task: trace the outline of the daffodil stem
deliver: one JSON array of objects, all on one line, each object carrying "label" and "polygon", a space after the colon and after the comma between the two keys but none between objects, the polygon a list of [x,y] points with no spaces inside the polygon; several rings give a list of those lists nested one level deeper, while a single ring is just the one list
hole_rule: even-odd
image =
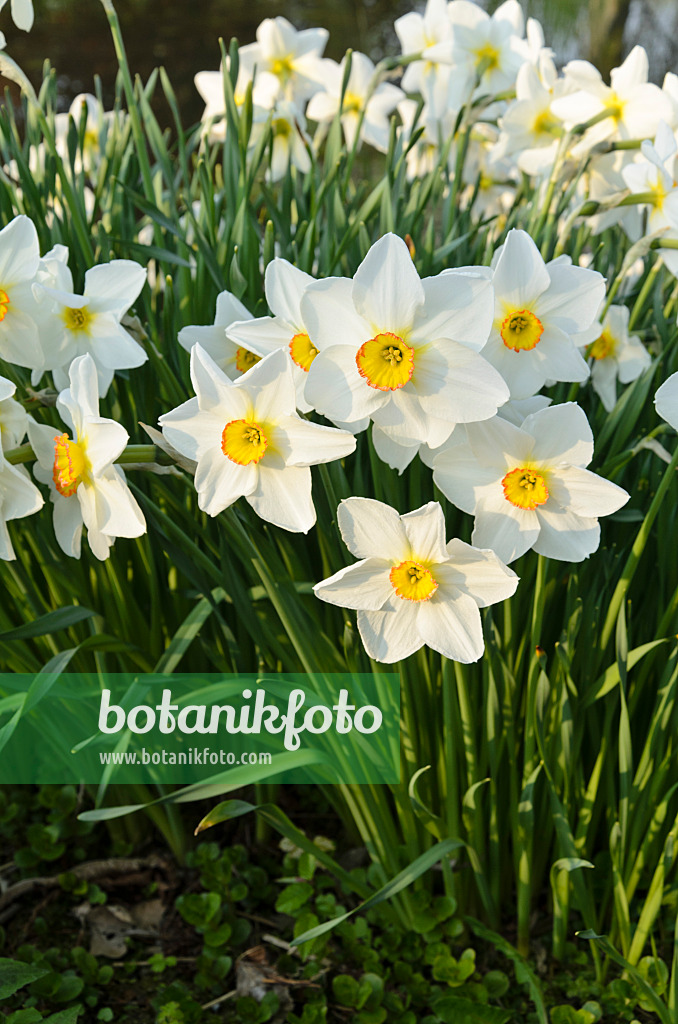
[{"label": "daffodil stem", "polygon": [[[172,465],[174,459],[155,445],[128,445],[115,462],[120,465],[154,464],[158,465]],[[22,464],[36,461],[36,455],[31,445],[27,443],[4,453],[5,460],[14,465]]]},{"label": "daffodil stem", "polygon": [[644,308],[646,300],[654,285],[662,266],[662,261],[660,256],[656,261],[648,273],[631,312],[629,320],[629,331],[634,328]]},{"label": "daffodil stem", "polygon": [[620,608],[639,563],[656,517],[676,474],[678,467],[678,446],[655,494],[649,509],[638,532],[620,578],[618,582],[609,605],[600,640],[600,652],[604,651],[608,644],[615,628]]}]

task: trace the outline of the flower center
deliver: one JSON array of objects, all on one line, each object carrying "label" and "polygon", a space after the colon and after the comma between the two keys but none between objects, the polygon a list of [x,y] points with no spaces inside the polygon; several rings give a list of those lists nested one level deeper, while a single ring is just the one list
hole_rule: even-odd
[{"label": "flower center", "polygon": [[356,113],[360,112],[362,105],[362,99],[358,94],[347,91],[344,96],[342,112],[347,113],[351,112]]},{"label": "flower center", "polygon": [[603,331],[598,339],[588,346],[587,351],[587,356],[599,360],[603,360],[613,353],[615,346],[615,341],[607,331]]},{"label": "flower center", "polygon": [[74,494],[87,471],[87,458],[83,447],[78,443],[69,439],[67,433],[54,437],[55,455],[53,470],[53,480],[58,493],[65,497],[69,497]]},{"label": "flower center", "polygon": [[308,372],[313,361],[318,354],[318,350],[311,341],[308,333],[299,333],[294,335],[290,342],[289,347],[290,354],[294,363],[300,367],[306,372]]},{"label": "flower center", "polygon": [[502,481],[504,497],[516,507],[526,510],[533,510],[547,501],[549,497],[549,493],[544,477],[530,468],[517,468],[506,474]]},{"label": "flower center", "polygon": [[544,329],[539,319],[529,310],[524,309],[512,312],[501,322],[500,334],[505,346],[515,352],[533,350],[540,340]]},{"label": "flower center", "polygon": [[243,347],[237,347],[235,362],[236,369],[242,373],[245,373],[260,361],[260,357],[253,353]]},{"label": "flower center", "polygon": [[86,307],[78,308],[66,307],[63,312],[63,319],[67,328],[72,331],[89,333],[90,326],[93,316]]},{"label": "flower center", "polygon": [[8,294],[5,290],[0,288],[0,322],[2,322],[7,314],[9,307],[10,302]]},{"label": "flower center", "polygon": [[284,82],[289,78],[293,71],[292,59],[289,55],[281,58],[277,58],[272,61],[271,68],[271,73],[279,78]]},{"label": "flower center", "polygon": [[421,564],[412,560],[406,560],[392,568],[389,575],[390,581],[397,595],[403,599],[413,601],[425,601],[430,599],[438,588],[438,584],[430,570]]},{"label": "flower center", "polygon": [[273,135],[277,137],[287,137],[291,135],[293,130],[291,122],[285,118],[278,118],[273,120],[272,125]]},{"label": "flower center", "polygon": [[222,452],[232,461],[240,465],[248,465],[252,463],[257,463],[264,457],[268,444],[268,440],[262,429],[252,421],[242,419],[229,422],[225,427],[222,434]]},{"label": "flower center", "polygon": [[499,58],[500,54],[498,49],[490,43],[487,43],[475,51],[476,63],[477,70],[482,66],[484,71],[488,71],[497,69],[499,65]]},{"label": "flower center", "polygon": [[414,366],[414,349],[407,345],[402,338],[388,331],[377,335],[362,345],[356,356],[356,362],[359,373],[371,387],[384,391],[394,391],[404,386],[412,377]]}]

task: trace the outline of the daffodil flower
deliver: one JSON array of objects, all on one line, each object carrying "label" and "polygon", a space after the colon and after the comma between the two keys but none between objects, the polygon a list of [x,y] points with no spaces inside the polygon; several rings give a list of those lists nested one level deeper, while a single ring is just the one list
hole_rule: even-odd
[{"label": "daffodil flower", "polygon": [[23,406],[13,398],[17,388],[14,383],[4,377],[0,377],[0,450],[8,450],[21,444],[27,432],[28,416]]},{"label": "daffodil flower", "polygon": [[[206,71],[197,73],[194,79],[195,85],[206,105],[201,120],[202,124],[210,142],[224,142],[226,133],[226,112],[223,73],[223,67],[218,71]],[[254,76],[240,63],[236,84],[234,88],[234,103],[239,110],[244,104],[248,86],[252,82],[252,100],[254,108],[269,110],[273,107],[280,90],[280,84],[277,78],[270,73],[259,71]]]},{"label": "daffodil flower", "polygon": [[33,484],[24,468],[10,464],[6,459],[0,447],[0,560],[14,560],[15,554],[7,525],[8,521],[28,516],[38,511],[43,506],[44,501],[37,487]]},{"label": "daffodil flower", "polygon": [[20,215],[15,218],[0,231],[0,358],[17,365],[34,369],[42,365],[43,358],[37,322],[38,308],[33,293],[33,288],[40,263],[39,241],[35,225],[26,215]]},{"label": "daffodil flower", "polygon": [[651,357],[638,336],[629,336],[629,309],[625,306],[610,305],[603,321],[593,333],[584,349],[584,353],[591,362],[591,385],[600,398],[605,409],[610,413],[615,406],[617,399],[617,380],[622,384],[627,384],[637,379],[651,364]]},{"label": "daffodil flower", "polygon": [[381,83],[370,93],[370,88],[375,72],[375,65],[364,53],[352,52],[351,68],[342,103],[342,88],[346,57],[339,65],[330,60],[323,61],[323,78],[324,90],[311,98],[307,110],[307,117],[323,125],[329,125],[341,108],[340,118],[346,144],[350,150],[353,146],[360,125],[360,138],[381,152],[387,152],[389,133],[389,117],[406,94],[398,87],[389,83]]},{"label": "daffodil flower", "polygon": [[256,30],[256,42],[239,47],[239,63],[250,76],[255,70],[270,73],[278,80],[281,97],[293,103],[301,103],[322,89],[322,54],[330,34],[323,28],[312,28],[298,31],[282,16],[264,19]]},{"label": "daffodil flower", "polygon": [[[11,0],[11,13],[13,20],[17,27],[25,31],[30,31],[33,25],[34,17],[33,5],[32,0]],[[0,0],[0,12],[6,4],[8,0]]]},{"label": "daffodil flower", "polygon": [[429,60],[441,59],[447,53],[457,76],[464,75],[469,86],[479,79],[479,91],[484,94],[501,92],[513,88],[519,68],[529,58],[529,49],[523,38],[524,18],[520,4],[515,0],[506,0],[490,16],[478,5],[467,0],[452,0],[448,5],[448,15],[452,28],[451,43],[446,41],[438,44],[429,51]]},{"label": "daffodil flower", "polygon": [[227,289],[217,296],[214,326],[188,326],[180,330],[178,337],[179,344],[189,353],[195,344],[199,343],[222,371],[233,380],[254,366],[260,360],[260,355],[254,350],[233,340],[226,331],[232,325],[244,320],[251,321],[251,315],[242,302]]},{"label": "daffodil flower", "polygon": [[605,294],[605,285],[602,274],[570,264],[569,258],[559,258],[546,265],[534,242],[525,231],[511,230],[497,260],[492,279],[495,293],[494,322],[489,339],[482,351],[483,356],[496,368],[509,385],[512,398],[527,398],[539,391],[547,381],[585,381],[590,370],[571,336],[588,329],[594,321]]},{"label": "daffodil flower", "polygon": [[317,597],[331,604],[358,610],[357,625],[368,656],[378,661],[392,663],[410,655],[426,644],[449,659],[464,663],[476,662],[483,654],[484,644],[479,609],[506,599],[514,593],[519,578],[501,562],[493,551],[476,549],[456,538],[446,543],[444,514],[438,502],[431,502],[401,517],[392,507],[370,498],[351,497],[339,503],[338,522],[346,546],[359,561],[313,587]]},{"label": "daffodil flower", "polygon": [[242,351],[250,350],[262,356],[280,348],[287,350],[292,361],[297,399],[297,408],[302,412],[309,412],[312,408],[303,396],[308,374],[318,351],[311,340],[301,312],[301,299],[315,279],[281,258],[276,258],[268,264],[265,274],[265,288],[266,300],[274,316],[243,320],[228,325],[227,336],[245,347]]},{"label": "daffodil flower", "polygon": [[146,280],[147,271],[133,260],[116,260],[90,268],[85,275],[84,295],[74,293],[71,272],[65,264],[54,263],[57,280],[53,286],[37,284],[34,291],[48,314],[40,325],[44,368],[53,370],[55,385],[59,391],[67,387],[69,366],[77,356],[90,354],[97,368],[100,397],[107,393],[116,370],[137,367],[147,361],[148,355],[120,323],[124,315],[137,298]]},{"label": "daffodil flower", "polygon": [[262,135],[270,129],[272,134],[271,159],[266,178],[275,183],[283,177],[292,165],[305,175],[311,168],[311,160],[308,150],[312,142],[306,132],[304,113],[291,101],[277,100],[272,110],[255,109],[250,140],[251,149],[256,147]]},{"label": "daffodil flower", "polygon": [[648,82],[649,64],[647,53],[642,46],[635,45],[621,65],[610,72],[610,86],[606,85],[599,71],[589,62],[581,60],[571,61],[563,68],[567,94],[555,100],[552,106],[552,112],[570,128],[596,118],[601,119],[588,129],[578,146],[572,149],[575,155],[589,151],[595,145],[607,139],[642,139],[654,137],[661,120],[669,121],[672,111],[670,99],[658,86]]},{"label": "daffodil flower", "polygon": [[159,418],[164,436],[176,451],[197,463],[195,482],[200,508],[211,516],[215,516],[243,496],[261,518],[292,532],[307,532],[315,524],[316,516],[312,500],[310,466],[342,458],[355,450],[355,438],[349,433],[311,423],[297,415],[295,404],[295,389],[289,357],[281,348],[267,356],[233,383],[220,369],[198,343],[191,351],[191,378],[197,396]]},{"label": "daffodil flower", "polygon": [[628,501],[629,495],[621,488],[586,469],[593,456],[593,437],[585,412],[573,402],[546,408],[529,415],[519,428],[499,416],[485,423],[467,425],[457,444],[453,443],[434,459],[434,482],[455,506],[476,517],[472,543],[481,547],[491,547],[505,563],[510,563],[531,548],[547,557],[574,562],[583,560],[598,548],[600,540],[598,517],[614,513]]},{"label": "daffodil flower", "polygon": [[144,517],[129,489],[122,469],[114,463],[126,446],[129,436],[124,428],[115,421],[100,416],[96,364],[88,353],[73,360],[69,372],[70,388],[62,392],[57,399],[57,408],[70,433],[30,420],[28,426],[29,438],[38,461],[35,470],[36,479],[50,486],[55,534],[60,547],[68,556],[80,558],[83,525],[87,528],[87,537],[91,550],[98,559],[105,560],[116,537],[138,537],[147,531]]},{"label": "daffodil flower", "polygon": [[477,351],[483,346],[492,324],[492,288],[484,268],[449,270],[431,278],[420,280],[405,242],[389,233],[372,246],[353,279],[329,278],[310,285],[301,300],[301,314],[318,354],[311,365],[305,392],[307,402],[338,425],[360,432],[370,420],[401,444],[426,443],[435,448],[448,437],[456,423],[490,418],[509,396],[504,380]]}]

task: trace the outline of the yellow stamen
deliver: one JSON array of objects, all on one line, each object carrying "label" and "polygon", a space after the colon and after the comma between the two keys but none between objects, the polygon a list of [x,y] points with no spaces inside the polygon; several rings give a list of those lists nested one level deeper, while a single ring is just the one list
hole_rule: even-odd
[{"label": "yellow stamen", "polygon": [[347,91],[344,95],[343,107],[342,108],[342,113],[349,113],[347,112],[359,113],[363,105],[363,101],[360,96],[352,92]]},{"label": "yellow stamen", "polygon": [[299,333],[294,335],[290,342],[289,347],[290,354],[293,361],[307,373],[310,369],[311,365],[318,354],[318,350],[311,341],[308,333]]},{"label": "yellow stamen", "polygon": [[272,121],[272,125],[273,135],[277,137],[287,137],[291,135],[293,130],[293,127],[290,121],[284,118],[278,118]]},{"label": "yellow stamen", "polygon": [[512,311],[501,323],[500,334],[505,346],[517,352],[533,350],[540,340],[544,329],[542,324],[535,314],[526,309]]},{"label": "yellow stamen", "polygon": [[55,456],[53,470],[53,480],[58,493],[65,497],[74,495],[88,469],[88,461],[83,447],[78,443],[69,439],[67,433],[54,437],[55,449]]},{"label": "yellow stamen", "polygon": [[238,347],[235,361],[236,369],[242,373],[246,372],[259,362],[261,357],[251,352],[243,347]]},{"label": "yellow stamen", "polygon": [[389,332],[385,332],[377,335],[362,345],[356,356],[356,362],[359,373],[371,387],[383,391],[394,391],[404,386],[411,379],[414,368],[414,349],[407,345],[401,337]]},{"label": "yellow stamen", "polygon": [[5,290],[0,288],[0,322],[2,322],[7,314],[9,307],[10,302],[8,294]]},{"label": "yellow stamen", "polygon": [[271,68],[271,73],[280,78],[284,83],[294,71],[291,56],[286,56],[281,58],[277,58],[272,61]]},{"label": "yellow stamen", "polygon": [[476,69],[483,65],[485,71],[495,70],[499,65],[499,60],[500,54],[499,50],[490,43],[487,43],[475,51],[476,63]]},{"label": "yellow stamen", "polygon": [[417,602],[429,600],[438,588],[438,584],[430,570],[423,565],[412,560],[406,560],[392,568],[389,575],[390,581],[397,595],[403,599]]},{"label": "yellow stamen", "polygon": [[544,477],[528,467],[514,469],[506,474],[502,481],[504,495],[514,506],[524,510],[533,510],[547,501],[549,497],[549,492]]},{"label": "yellow stamen", "polygon": [[252,463],[258,463],[263,457],[268,446],[268,440],[264,432],[259,425],[249,420],[242,419],[229,422],[225,427],[222,434],[222,452],[232,461],[240,465],[248,465]]},{"label": "yellow stamen", "polygon": [[76,308],[66,307],[63,312],[63,319],[66,326],[71,331],[78,332],[89,333],[93,316],[86,307]]},{"label": "yellow stamen", "polygon": [[587,356],[592,357],[597,360],[602,360],[613,354],[616,344],[615,339],[611,336],[607,330],[604,330],[596,341],[589,345],[587,349]]}]

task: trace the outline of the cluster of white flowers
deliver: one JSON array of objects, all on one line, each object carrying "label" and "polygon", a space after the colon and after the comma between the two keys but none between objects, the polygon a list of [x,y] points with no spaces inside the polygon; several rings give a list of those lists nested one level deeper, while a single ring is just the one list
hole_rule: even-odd
[{"label": "cluster of white flowers", "polygon": [[126,484],[121,468],[113,465],[125,447],[129,436],[123,426],[98,416],[99,397],[106,394],[116,370],[137,367],[148,359],[146,352],[122,325],[122,318],[141,292],[147,272],[134,261],[117,260],[91,268],[86,274],[83,294],[75,293],[66,246],[57,246],[41,258],[36,227],[29,218],[21,214],[0,231],[0,360],[31,370],[34,387],[48,371],[60,393],[56,407],[73,436],[34,421],[14,398],[15,384],[0,377],[0,558],[14,557],[5,522],[31,514],[42,506],[43,499],[23,468],[9,464],[4,453],[20,445],[27,432],[37,460],[35,478],[50,485],[57,541],[66,553],[79,558],[82,525],[87,527],[90,546],[97,557],[105,559],[115,536],[138,536],[146,531],[143,517]]},{"label": "cluster of white flowers", "polygon": [[[260,518],[290,532],[307,533],[316,521],[310,466],[350,457],[358,435],[370,427],[376,455],[400,473],[419,457],[448,501],[475,519],[472,546],[446,538],[443,510],[435,501],[405,515],[370,498],[347,498],[338,509],[338,522],[346,547],[359,561],[314,587],[319,599],[358,611],[358,626],[368,655],[390,663],[426,645],[462,663],[477,660],[484,650],[479,608],[509,598],[519,581],[508,565],[531,549],[549,558],[581,562],[600,546],[599,518],[620,510],[630,495],[590,471],[594,439],[584,411],[572,401],[556,406],[540,391],[555,382],[591,383],[608,412],[617,404],[617,383],[631,383],[651,365],[650,355],[633,331],[627,306],[610,304],[602,275],[562,255],[546,263],[528,232],[512,229],[486,266],[455,268],[421,279],[405,241],[389,233],[372,245],[353,277],[313,278],[279,257],[267,264],[264,283],[270,315],[255,319],[234,294],[219,294],[214,324],[184,326],[177,341],[189,354],[194,397],[160,417],[165,447],[193,477],[200,509],[214,517],[243,497]],[[350,68],[322,57],[328,35],[324,29],[295,30],[282,16],[262,21],[255,42],[240,49],[235,101],[241,107],[252,88],[254,145],[271,131],[270,178],[277,180],[293,165],[304,174],[330,123],[338,117],[349,149],[363,141],[385,152],[396,109],[402,146],[419,133],[406,158],[410,177],[456,165],[454,128],[466,118],[468,154],[463,178],[478,215],[495,216],[498,233],[522,174],[551,187],[579,167],[579,190],[571,202],[602,202],[595,227],[620,222],[634,241],[644,232],[678,240],[678,78],[669,75],[662,89],[648,83],[647,56],[637,46],[606,85],[593,65],[572,60],[559,75],[538,23],[524,20],[518,0],[507,0],[490,16],[469,0],[428,0],[424,13],[409,13],[395,23],[407,67],[398,87],[362,53],[352,53]],[[83,525],[95,557],[106,559],[115,537],[139,537],[147,526],[117,462],[129,439],[124,427],[98,413],[116,370],[139,367],[148,357],[121,322],[143,288],[148,271],[125,259],[88,269],[82,294],[76,292],[63,245],[41,257],[35,225],[21,215],[0,231],[0,360],[31,369],[34,386],[49,372],[59,394],[56,406],[69,432],[35,422],[15,398],[15,384],[0,377],[0,558],[14,557],[6,522],[38,511],[44,499],[26,471],[5,456],[29,435],[38,483],[49,485],[57,542],[69,556],[80,557]],[[85,137],[76,170],[95,175],[111,119],[93,97],[81,96],[57,125],[57,144],[65,154],[73,120]],[[211,140],[225,138],[224,70],[200,73],[195,82],[206,102],[204,121]],[[656,393],[657,412],[678,429],[678,373]],[[28,28],[28,0],[12,0],[16,24]],[[668,268],[678,275],[678,249],[660,249]],[[609,196],[638,196],[637,206],[617,206]],[[306,117],[319,125],[312,143]],[[310,421],[314,411],[334,426]]]},{"label": "cluster of white flowers", "polygon": [[[554,406],[537,393],[547,381],[585,381],[590,369],[579,348],[582,335],[605,338],[625,333],[626,325],[608,314],[602,326],[596,320],[606,291],[601,275],[562,258],[545,264],[527,233],[513,230],[489,267],[465,267],[420,280],[405,242],[389,233],[372,246],[353,278],[315,279],[278,257],[269,264],[265,277],[266,297],[273,316],[243,319],[244,307],[227,291],[219,296],[215,326],[184,328],[179,341],[191,351],[191,375],[197,397],[160,418],[167,444],[197,464],[195,478],[201,508],[213,516],[243,495],[261,517],[288,530],[307,531],[314,521],[309,465],[345,457],[371,422],[376,452],[400,472],[418,453],[434,471],[434,481],[455,506],[476,517],[472,548],[455,539],[446,545],[441,507],[435,502],[401,518],[395,510],[371,500],[350,498],[339,507],[339,525],[350,552],[363,560],[314,588],[320,599],[359,610],[358,625],[368,654],[381,661],[396,661],[425,644],[459,661],[477,660],[483,649],[478,608],[511,595],[518,578],[505,566],[531,548],[552,558],[579,562],[599,547],[599,517],[615,512],[629,499],[625,491],[586,469],[593,456],[593,437],[584,411],[574,403]],[[298,414],[315,410],[335,424],[335,429],[311,424]]]}]

